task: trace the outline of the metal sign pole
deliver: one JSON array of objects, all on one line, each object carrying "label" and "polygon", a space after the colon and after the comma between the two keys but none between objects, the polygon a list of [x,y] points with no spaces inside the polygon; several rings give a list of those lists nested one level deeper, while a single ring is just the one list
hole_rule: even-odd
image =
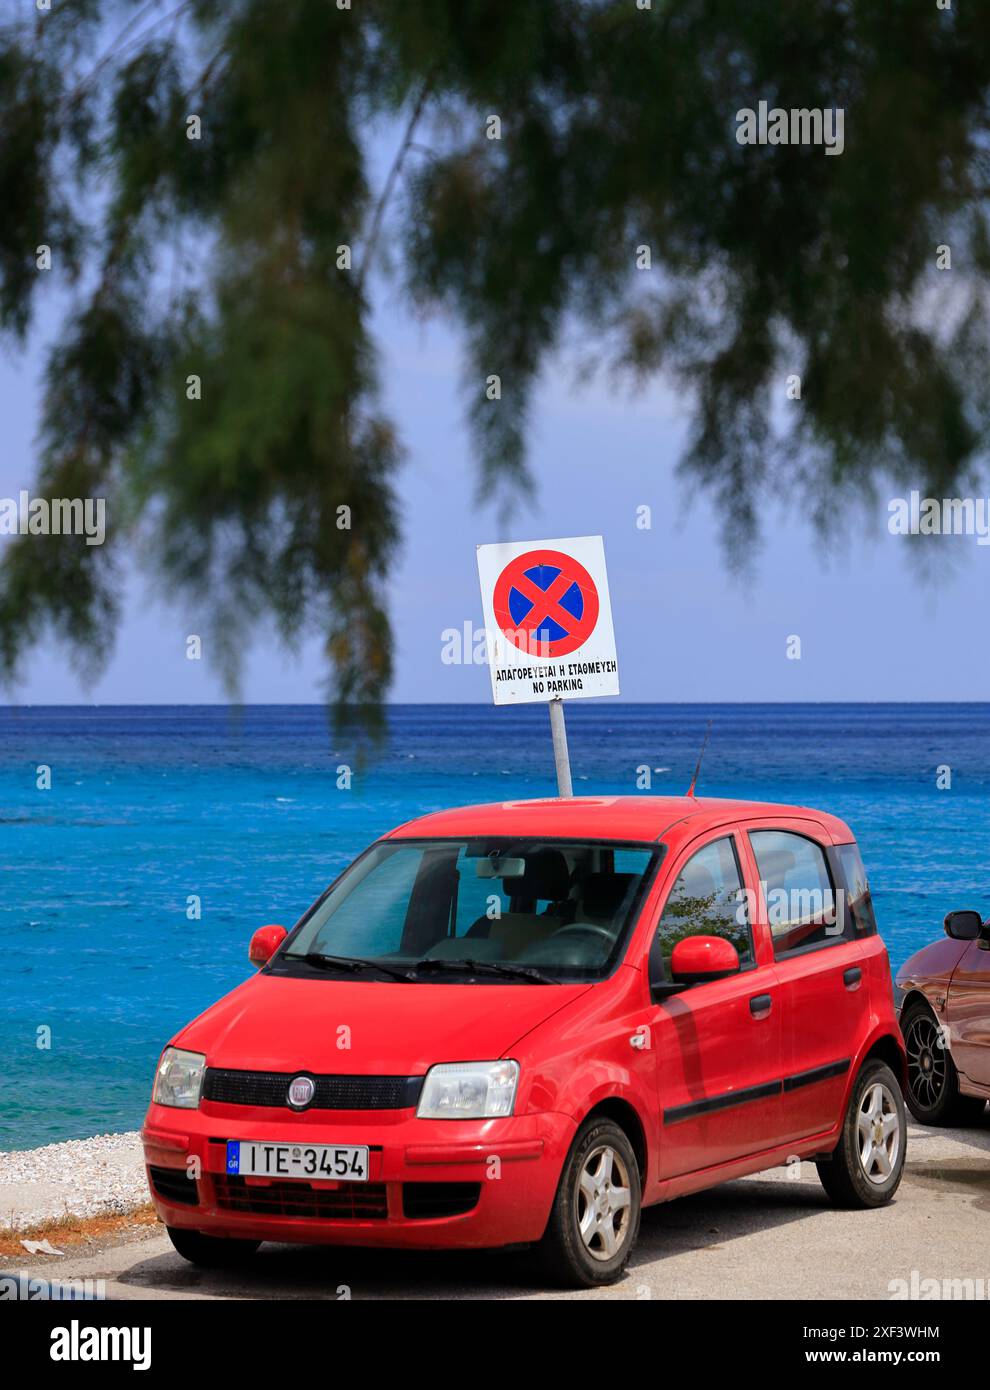
[{"label": "metal sign pole", "polygon": [[566,733],[563,704],[559,697],[549,700],[550,721],[559,797],[564,798],[572,798],[573,792]]}]

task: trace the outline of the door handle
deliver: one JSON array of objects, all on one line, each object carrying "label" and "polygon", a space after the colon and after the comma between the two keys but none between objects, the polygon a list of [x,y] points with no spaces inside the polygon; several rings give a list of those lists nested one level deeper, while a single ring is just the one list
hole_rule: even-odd
[{"label": "door handle", "polygon": [[862,971],[860,967],[857,966],[848,968],[844,971],[843,980],[845,987],[849,990],[855,990],[861,982],[862,978]]},{"label": "door handle", "polygon": [[750,998],[749,1005],[751,1013],[755,1018],[762,1019],[769,1015],[772,1007],[772,996],[768,993],[764,993]]}]

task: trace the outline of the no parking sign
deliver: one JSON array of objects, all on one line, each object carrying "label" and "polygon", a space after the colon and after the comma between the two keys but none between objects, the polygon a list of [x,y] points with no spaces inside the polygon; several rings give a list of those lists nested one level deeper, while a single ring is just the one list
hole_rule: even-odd
[{"label": "no parking sign", "polygon": [[619,694],[617,660],[602,537],[594,536],[557,540],[481,545],[477,552],[494,702],[498,705]]}]

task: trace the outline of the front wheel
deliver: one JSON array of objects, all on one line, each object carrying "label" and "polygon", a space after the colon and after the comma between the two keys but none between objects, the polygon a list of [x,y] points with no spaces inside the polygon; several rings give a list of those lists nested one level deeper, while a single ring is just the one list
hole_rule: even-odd
[{"label": "front wheel", "polygon": [[893,1071],[883,1061],[873,1060],[863,1066],[853,1086],[838,1145],[830,1158],[817,1163],[818,1174],[828,1196],[837,1205],[845,1207],[874,1208],[890,1202],[902,1178],[906,1143],[906,1117],[901,1087]]},{"label": "front wheel", "polygon": [[906,1099],[910,1111],[920,1123],[933,1126],[974,1123],[980,1118],[985,1108],[985,1101],[961,1094],[958,1073],[946,1044],[943,1031],[935,1016],[926,1005],[915,1003],[903,1016],[902,1025],[908,1062],[908,1087]]},{"label": "front wheel", "polygon": [[590,1117],[580,1129],[565,1162],[546,1231],[539,1246],[540,1261],[553,1281],[568,1287],[594,1287],[614,1282],[622,1274],[638,1235],[641,1206],[641,1186],[637,1160],[626,1133],[612,1121]]},{"label": "front wheel", "polygon": [[166,1226],[166,1232],[176,1252],[190,1263],[207,1268],[229,1268],[239,1264],[257,1251],[262,1242],[254,1240],[212,1237],[197,1231]]}]

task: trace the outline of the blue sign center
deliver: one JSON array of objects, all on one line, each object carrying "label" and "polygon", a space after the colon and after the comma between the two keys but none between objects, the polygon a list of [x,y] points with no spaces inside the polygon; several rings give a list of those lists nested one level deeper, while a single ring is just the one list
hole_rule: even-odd
[{"label": "blue sign center", "polygon": [[[577,582],[572,582],[562,596],[556,597],[550,605],[562,609],[576,620],[580,620],[584,611],[583,595]],[[520,629],[536,602],[512,586],[508,601],[509,612],[514,624]],[[558,566],[537,565],[523,572],[527,579],[542,592],[547,592],[562,572]],[[569,630],[561,625],[556,619],[545,613],[537,621],[536,630],[541,641],[555,641],[569,635]]]}]

